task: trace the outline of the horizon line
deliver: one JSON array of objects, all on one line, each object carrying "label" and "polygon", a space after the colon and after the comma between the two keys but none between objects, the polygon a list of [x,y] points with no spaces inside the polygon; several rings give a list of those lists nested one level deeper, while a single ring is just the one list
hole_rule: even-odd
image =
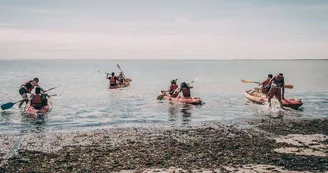
[{"label": "horizon line", "polygon": [[115,58],[111,59],[97,58],[61,58],[57,59],[51,58],[49,59],[33,58],[24,59],[20,58],[6,59],[1,59],[0,57],[0,61],[21,60],[25,61],[32,60],[156,60],[178,60],[197,61],[203,61],[201,60],[208,61],[216,61],[225,60],[223,61],[232,60],[230,61],[239,60],[260,60],[264,61],[281,60],[328,60],[328,58],[289,58],[284,59],[272,58],[266,59],[248,58],[244,58],[226,59],[186,59],[182,59],[184,58],[178,59],[167,59],[161,58],[157,59],[143,58],[127,58],[119,59]]}]

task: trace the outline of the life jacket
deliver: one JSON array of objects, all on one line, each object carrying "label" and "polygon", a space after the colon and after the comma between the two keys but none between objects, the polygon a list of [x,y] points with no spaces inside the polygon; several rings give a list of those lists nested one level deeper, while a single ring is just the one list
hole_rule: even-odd
[{"label": "life jacket", "polygon": [[268,85],[270,81],[270,79],[266,79],[263,83],[262,87],[264,87]]},{"label": "life jacket", "polygon": [[183,97],[191,97],[190,89],[188,88],[182,88],[182,91]]},{"label": "life jacket", "polygon": [[34,88],[35,87],[31,84],[32,80],[28,81],[21,85],[21,87],[25,88],[30,94],[31,92]]},{"label": "life jacket", "polygon": [[34,95],[33,96],[33,97],[31,101],[31,106],[36,107],[42,107],[42,99],[40,94],[36,94]]},{"label": "life jacket", "polygon": [[123,77],[119,77],[119,82],[122,83],[124,82],[124,78]]},{"label": "life jacket", "polygon": [[110,80],[110,84],[115,85],[116,85],[116,79],[118,79],[114,76],[112,76],[108,79]]},{"label": "life jacket", "polygon": [[280,75],[278,75],[273,78],[272,86],[277,87],[282,87],[284,83],[284,77]]},{"label": "life jacket", "polygon": [[171,85],[170,86],[170,92],[174,92],[178,87],[178,85],[177,84],[173,84]]}]

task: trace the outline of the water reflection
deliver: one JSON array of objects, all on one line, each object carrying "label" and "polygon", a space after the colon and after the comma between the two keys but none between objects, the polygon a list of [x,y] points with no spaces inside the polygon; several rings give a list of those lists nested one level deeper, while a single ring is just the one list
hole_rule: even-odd
[{"label": "water reflection", "polygon": [[38,117],[39,118],[33,118],[29,117],[26,113],[23,112],[21,113],[22,117],[22,121],[21,128],[24,133],[42,133],[46,132],[47,123],[46,118],[47,118],[46,115]]},{"label": "water reflection", "polygon": [[190,118],[192,114],[191,110],[192,106],[193,105],[187,104],[178,104],[170,103],[169,110],[168,108],[169,116],[169,121],[179,121],[181,116],[184,123],[189,122],[190,122],[191,119]]}]

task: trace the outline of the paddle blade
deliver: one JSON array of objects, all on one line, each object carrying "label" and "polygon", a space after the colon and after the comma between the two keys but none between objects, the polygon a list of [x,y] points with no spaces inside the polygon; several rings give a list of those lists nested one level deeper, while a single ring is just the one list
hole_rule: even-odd
[{"label": "paddle blade", "polygon": [[15,103],[11,102],[1,105],[1,109],[4,110],[9,109],[13,107],[14,104],[15,106]]},{"label": "paddle blade", "polygon": [[124,79],[128,82],[132,82],[132,79],[128,78]]},{"label": "paddle blade", "polygon": [[244,83],[259,83],[259,82],[247,80],[242,79],[240,80]]},{"label": "paddle blade", "polygon": [[253,83],[253,81],[241,79],[242,82],[245,83]]},{"label": "paddle blade", "polygon": [[289,85],[287,84],[285,85],[284,86],[284,87],[289,89],[293,89],[293,85]]},{"label": "paddle blade", "polygon": [[121,71],[122,71],[119,64],[117,64],[117,68]]},{"label": "paddle blade", "polygon": [[164,96],[165,95],[158,95],[157,98],[157,100],[163,100]]}]

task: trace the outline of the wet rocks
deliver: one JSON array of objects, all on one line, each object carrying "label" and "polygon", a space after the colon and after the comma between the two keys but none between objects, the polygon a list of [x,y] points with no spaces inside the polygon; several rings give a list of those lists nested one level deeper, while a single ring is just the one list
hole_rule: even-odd
[{"label": "wet rocks", "polygon": [[[9,160],[0,169],[6,172],[21,172],[27,169],[39,172],[108,172],[126,170],[134,170],[141,171],[150,168],[155,168],[168,169],[173,167],[185,170],[213,170],[246,169],[244,165],[271,165],[262,169],[270,170],[283,169],[297,171],[328,171],[328,158],[320,156],[302,154],[301,149],[312,147],[314,149],[325,149],[315,146],[324,145],[326,140],[323,136],[308,143],[298,139],[292,142],[276,141],[278,137],[284,138],[284,136],[291,134],[307,135],[318,134],[327,135],[327,131],[328,123],[327,119],[313,120],[288,120],[282,121],[278,119],[264,119],[257,122],[250,123],[254,125],[246,129],[234,126],[226,126],[219,123],[206,124],[197,126],[192,126],[185,128],[137,128],[116,129],[100,130],[92,133],[64,134],[70,137],[69,141],[73,141],[67,145],[59,144],[64,147],[51,152],[37,151],[27,147],[23,150],[19,150],[18,154]],[[276,150],[283,147],[292,147],[296,148],[295,153],[299,150],[298,154],[291,152],[279,152]]]}]

